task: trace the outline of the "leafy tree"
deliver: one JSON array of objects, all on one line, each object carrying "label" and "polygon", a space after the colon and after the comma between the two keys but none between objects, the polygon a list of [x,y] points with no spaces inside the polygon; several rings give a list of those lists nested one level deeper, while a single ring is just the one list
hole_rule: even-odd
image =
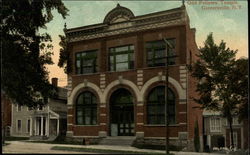
[{"label": "leafy tree", "polygon": [[67,40],[65,36],[63,35],[59,35],[61,41],[60,41],[59,45],[61,46],[60,50],[60,54],[59,59],[58,66],[62,68],[63,67],[64,67],[64,71],[66,74],[71,72],[72,70],[71,66],[71,62],[69,58],[69,53],[67,49]]},{"label": "leafy tree", "polygon": [[53,64],[51,57],[53,48],[50,35],[46,33],[42,34],[38,33],[41,28],[46,30],[46,24],[50,22],[53,19],[52,10],[55,9],[60,13],[64,19],[67,14],[68,10],[60,0],[11,0],[2,1],[1,16],[1,34],[2,38],[1,67],[2,70],[1,75],[1,88],[9,98],[10,98],[16,103],[30,107],[34,107],[45,104],[42,98],[48,98],[53,93],[53,88],[48,79],[48,72],[45,66],[47,64]]},{"label": "leafy tree", "polygon": [[248,60],[247,58],[240,58],[234,62],[234,65],[230,71],[229,78],[230,81],[232,81],[230,87],[230,88],[232,91],[232,96],[234,96],[236,101],[238,104],[237,114],[239,115],[239,121],[241,121],[245,119],[248,119],[249,110],[248,101]]},{"label": "leafy tree", "polygon": [[226,48],[226,43],[222,40],[219,45],[215,45],[212,33],[210,33],[204,43],[204,47],[200,47],[198,57],[199,58],[193,65],[189,66],[193,77],[195,77],[198,81],[196,90],[199,94],[199,98],[194,98],[195,101],[200,104],[203,109],[218,111],[228,120],[230,128],[231,140],[231,145],[234,147],[233,140],[232,117],[239,115],[240,107],[247,104],[247,79],[246,62],[242,60],[236,60],[235,57],[237,50],[236,51]]}]

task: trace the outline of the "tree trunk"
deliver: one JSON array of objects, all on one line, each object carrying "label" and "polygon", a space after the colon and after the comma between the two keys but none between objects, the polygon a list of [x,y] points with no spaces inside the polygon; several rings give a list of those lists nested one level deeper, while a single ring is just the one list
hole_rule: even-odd
[{"label": "tree trunk", "polygon": [[233,133],[232,122],[232,118],[231,118],[229,119],[228,119],[230,130],[231,140],[231,144],[233,150],[234,146]]}]

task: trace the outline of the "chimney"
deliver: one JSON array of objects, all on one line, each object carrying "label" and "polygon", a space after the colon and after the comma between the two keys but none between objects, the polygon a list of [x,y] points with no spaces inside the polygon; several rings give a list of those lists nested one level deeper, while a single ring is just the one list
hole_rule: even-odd
[{"label": "chimney", "polygon": [[58,86],[58,78],[52,78],[52,85],[56,87]]}]

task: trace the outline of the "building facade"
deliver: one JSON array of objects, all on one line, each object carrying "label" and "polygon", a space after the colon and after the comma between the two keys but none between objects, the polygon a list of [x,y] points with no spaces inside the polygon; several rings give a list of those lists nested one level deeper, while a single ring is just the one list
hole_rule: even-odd
[{"label": "building facade", "polygon": [[[12,120],[11,135],[13,136],[26,137],[30,137],[36,139],[45,139],[50,138],[48,137],[54,138],[60,134],[66,133],[67,111],[67,89],[63,88],[57,87],[57,96],[53,98],[49,98],[48,100],[48,104],[46,106],[37,108],[38,109],[33,109],[26,106],[21,106],[16,104],[12,104]],[[57,79],[53,77],[52,82],[53,83],[57,83]]]},{"label": "building facade", "polygon": [[[209,146],[210,150],[213,150],[213,148],[220,148],[225,147],[230,148],[231,144],[231,140],[230,129],[229,124],[226,118],[222,117],[222,115],[218,112],[205,111],[203,112],[204,122],[204,143]],[[246,149],[247,147],[247,143],[248,133],[244,132],[246,125],[245,121],[240,122],[238,121],[238,117],[233,117],[232,128],[233,126],[233,131],[234,147],[237,149]]]},{"label": "building facade", "polygon": [[193,149],[194,125],[196,120],[198,121],[200,130],[200,138],[202,133],[202,113],[200,110],[193,108],[196,104],[191,98],[196,96],[195,91],[195,81],[191,76],[186,66],[197,59],[195,55],[198,51],[195,41],[195,29],[190,28],[188,15],[184,6],[173,9],[139,16],[135,16],[131,10],[118,4],[114,9],[107,13],[104,19],[103,23],[75,28],[69,29],[65,28],[65,32],[68,43],[68,49],[72,72],[68,74],[68,108],[67,137],[70,139],[90,139],[90,143],[97,143],[100,139],[111,136],[132,136],[136,138],[135,143],[165,145],[166,128],[165,127],[165,101],[164,97],[166,78],[166,54],[171,57],[168,60],[168,91],[169,127],[170,143],[177,145],[182,144],[187,148]]}]

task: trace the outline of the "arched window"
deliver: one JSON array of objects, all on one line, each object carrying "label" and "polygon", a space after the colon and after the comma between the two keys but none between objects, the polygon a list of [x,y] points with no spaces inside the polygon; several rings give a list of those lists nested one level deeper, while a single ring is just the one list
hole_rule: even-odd
[{"label": "arched window", "polygon": [[77,98],[76,103],[76,124],[79,125],[93,125],[97,124],[97,101],[96,96],[92,93],[88,91],[80,94],[79,95]]},{"label": "arched window", "polygon": [[[147,123],[150,124],[165,124],[165,86],[158,86],[154,88],[150,91],[150,92],[147,99]],[[173,92],[169,87],[168,89],[168,110],[169,120],[168,118],[169,124],[175,124],[175,96]]]}]

